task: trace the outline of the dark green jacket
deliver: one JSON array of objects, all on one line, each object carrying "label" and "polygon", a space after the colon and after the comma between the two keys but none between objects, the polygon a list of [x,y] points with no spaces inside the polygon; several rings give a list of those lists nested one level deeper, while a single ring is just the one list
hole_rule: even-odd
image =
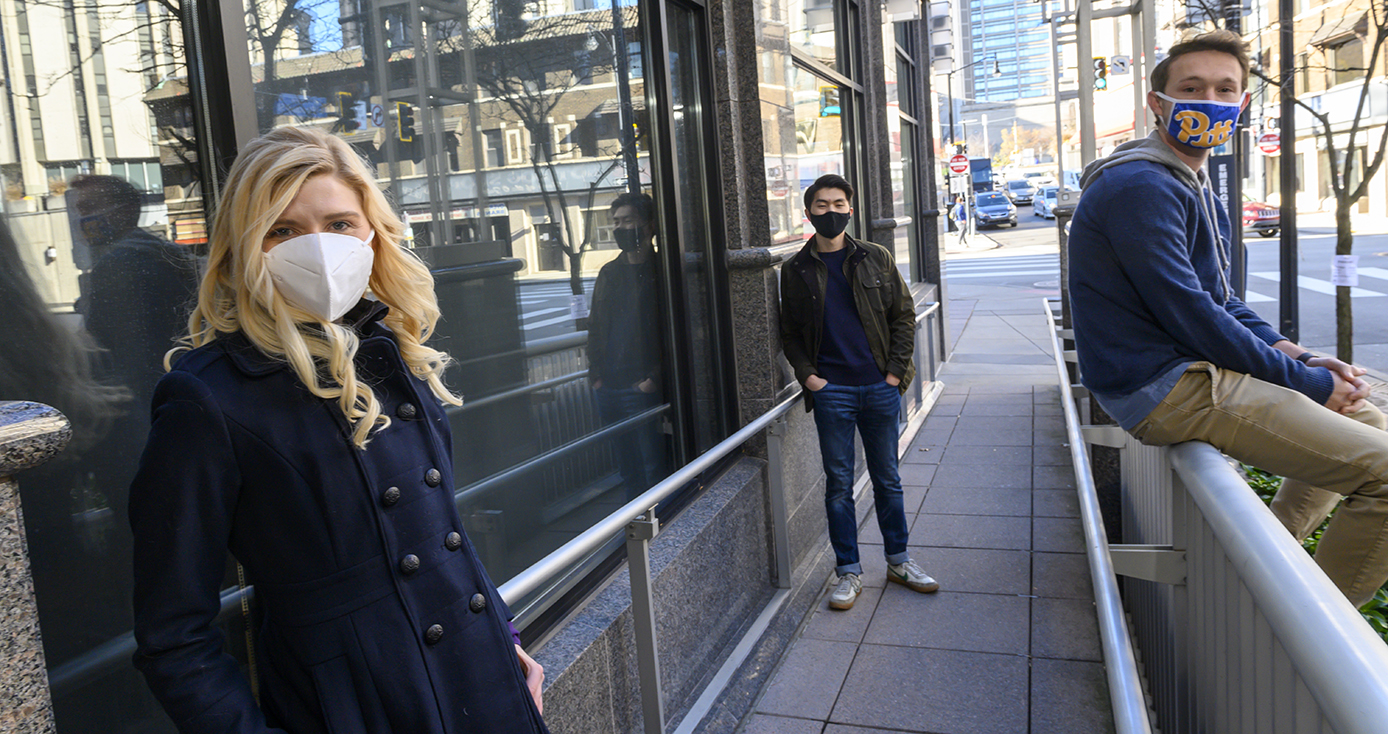
[{"label": "dark green jacket", "polygon": [[[877,365],[882,372],[897,375],[900,379],[899,389],[904,392],[916,374],[913,361],[916,313],[912,296],[889,251],[876,243],[858,241],[846,235],[846,246],[852,250],[844,262],[844,273],[852,287],[856,307]],[[827,268],[815,250],[813,236],[800,251],[781,267],[780,327],[783,350],[802,387],[808,377],[817,373],[816,361],[822,341]],[[813,393],[805,389],[806,410],[813,410]]]}]

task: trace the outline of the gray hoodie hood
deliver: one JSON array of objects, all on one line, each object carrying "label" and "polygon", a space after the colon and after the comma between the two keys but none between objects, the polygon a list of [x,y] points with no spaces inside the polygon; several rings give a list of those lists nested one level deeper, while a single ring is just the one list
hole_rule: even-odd
[{"label": "gray hoodie hood", "polygon": [[1160,137],[1160,132],[1154,130],[1147,137],[1130,141],[1119,146],[1107,157],[1093,161],[1085,167],[1080,180],[1081,189],[1086,188],[1105,168],[1134,161],[1148,161],[1164,165],[1180,180],[1198,192],[1203,188],[1207,180],[1203,168],[1198,174],[1182,161]]},{"label": "gray hoodie hood", "polygon": [[1216,225],[1214,194],[1209,185],[1209,179],[1204,169],[1194,171],[1161,139],[1159,130],[1153,130],[1147,137],[1130,141],[1119,146],[1107,157],[1093,161],[1085,167],[1080,180],[1081,188],[1086,188],[1109,167],[1135,161],[1146,161],[1164,165],[1174,177],[1188,186],[1199,196],[1207,224],[1213,235],[1213,241],[1220,244],[1216,246],[1218,261],[1221,265],[1220,276],[1226,300],[1233,294],[1226,277],[1229,266],[1227,246]]}]

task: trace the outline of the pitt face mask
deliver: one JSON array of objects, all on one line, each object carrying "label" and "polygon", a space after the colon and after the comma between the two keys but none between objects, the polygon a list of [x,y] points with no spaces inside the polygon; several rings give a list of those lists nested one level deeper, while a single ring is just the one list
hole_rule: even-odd
[{"label": "pitt face mask", "polygon": [[1162,122],[1167,132],[1179,143],[1196,148],[1213,148],[1223,144],[1231,138],[1242,107],[1242,101],[1233,103],[1204,100],[1178,100],[1157,91],[1156,96],[1170,103],[1170,110]]},{"label": "pitt face mask", "polygon": [[334,322],[356,304],[367,288],[374,261],[374,253],[369,243],[374,236],[374,232],[365,240],[339,233],[316,233],[303,235],[286,240],[265,253],[265,260],[275,288],[290,303],[324,321]]}]

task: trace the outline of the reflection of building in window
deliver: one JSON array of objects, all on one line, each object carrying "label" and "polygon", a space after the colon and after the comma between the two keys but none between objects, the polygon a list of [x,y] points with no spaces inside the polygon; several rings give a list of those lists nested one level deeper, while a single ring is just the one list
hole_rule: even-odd
[{"label": "reflection of building in window", "polygon": [[528,146],[525,141],[528,136],[523,128],[505,129],[506,151],[506,164],[511,165],[526,163],[529,159],[527,154]]},{"label": "reflection of building in window", "polygon": [[1327,66],[1330,77],[1328,81],[1331,86],[1361,80],[1364,75],[1364,63],[1363,40],[1357,36],[1353,36],[1326,47]]}]

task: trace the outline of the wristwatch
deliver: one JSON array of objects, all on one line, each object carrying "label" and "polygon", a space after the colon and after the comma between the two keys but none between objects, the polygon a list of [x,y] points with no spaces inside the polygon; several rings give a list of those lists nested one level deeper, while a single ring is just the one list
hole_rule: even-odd
[{"label": "wristwatch", "polygon": [[1307,351],[1302,353],[1295,357],[1296,360],[1301,362],[1308,365],[1310,360],[1316,357],[1316,355],[1309,351]]}]

